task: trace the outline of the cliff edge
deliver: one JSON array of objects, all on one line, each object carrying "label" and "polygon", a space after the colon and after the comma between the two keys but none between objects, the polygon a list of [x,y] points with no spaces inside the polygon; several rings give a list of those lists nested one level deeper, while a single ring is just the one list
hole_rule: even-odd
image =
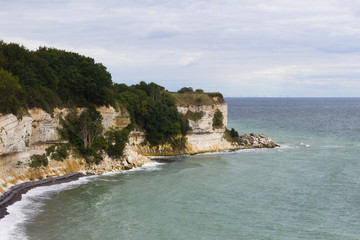
[{"label": "cliff edge", "polygon": [[240,136],[236,139],[229,136],[227,128],[228,114],[228,107],[226,102],[220,93],[198,93],[193,92],[189,93],[172,93],[178,112],[188,121],[189,129],[185,137],[183,148],[178,145],[170,144],[164,144],[156,146],[152,146],[146,143],[145,137],[145,133],[141,131],[132,131],[130,135],[129,142],[130,147],[135,151],[146,156],[168,155],[189,154],[194,154],[203,152],[227,150],[232,150],[250,148],[272,148],[280,146],[264,134],[253,134]]},{"label": "cliff edge", "polygon": [[[187,93],[181,94],[173,93],[177,109],[181,116],[186,119],[189,128],[186,135],[178,138],[173,142],[155,146],[151,146],[146,140],[144,131],[135,129],[130,132],[128,142],[125,148],[123,157],[117,158],[111,158],[105,154],[102,161],[98,164],[88,164],[85,159],[70,152],[69,156],[63,161],[49,160],[48,165],[37,168],[30,167],[30,156],[45,154],[47,148],[63,142],[60,137],[58,131],[61,127],[60,118],[69,114],[70,110],[66,108],[62,109],[55,109],[52,115],[38,108],[28,110],[28,114],[18,118],[12,114],[0,115],[0,194],[6,191],[13,186],[28,181],[63,175],[74,172],[85,172],[98,173],[127,169],[145,164],[150,161],[146,156],[190,154],[213,151],[248,148],[270,148],[279,146],[267,136],[254,134],[241,136],[236,139],[230,137],[226,128],[228,111],[227,104],[220,93]],[[111,107],[100,107],[95,110],[101,113],[104,128],[116,127],[122,129],[131,123],[130,116],[126,109],[115,109]]]}]

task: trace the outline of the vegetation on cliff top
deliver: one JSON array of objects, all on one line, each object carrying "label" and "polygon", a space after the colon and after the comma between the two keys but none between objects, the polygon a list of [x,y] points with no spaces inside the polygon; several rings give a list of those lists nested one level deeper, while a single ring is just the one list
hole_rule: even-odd
[{"label": "vegetation on cliff top", "polygon": [[196,106],[205,105],[212,105],[225,103],[225,101],[221,93],[205,93],[201,92],[197,91],[199,92],[184,92],[170,93],[171,95],[175,100],[176,104],[181,106],[198,105]]},{"label": "vegetation on cliff top", "polygon": [[[175,145],[185,142],[183,138],[189,129],[187,118],[196,118],[202,117],[189,114],[185,116],[178,113],[176,105],[211,105],[225,102],[222,95],[218,93],[205,93],[200,89],[193,91],[192,87],[183,88],[177,93],[167,92],[165,88],[154,83],[141,82],[131,86],[112,82],[111,75],[101,63],[97,63],[91,58],[75,53],[53,48],[41,47],[34,51],[29,50],[19,44],[11,43],[6,43],[0,40],[0,114],[12,113],[19,116],[25,113],[28,108],[41,108],[50,114],[56,107],[61,108],[65,107],[74,108],[84,107],[88,109],[80,114],[72,113],[62,121],[63,128],[61,135],[71,143],[83,156],[92,156],[94,162],[98,162],[100,152],[107,150],[110,156],[120,156],[122,152],[123,139],[128,136],[128,132],[134,128],[145,130],[146,140],[152,146],[168,143]],[[127,133],[123,132],[104,133],[101,127],[100,114],[94,110],[96,106],[105,106],[111,105],[116,108],[125,106],[131,117],[131,123],[127,128]],[[55,158],[61,160],[62,156],[58,153],[53,153]],[[114,149],[115,145],[119,149]]]},{"label": "vegetation on cliff top", "polygon": [[[79,107],[87,107],[92,104],[99,105],[107,105],[114,104],[111,75],[101,63],[95,63],[94,59],[80,55],[76,53],[51,48],[41,47],[35,51],[31,51],[22,46],[12,43],[7,44],[0,40],[0,75],[1,81],[0,92],[2,97],[1,108],[1,113],[12,113],[17,114],[21,107],[28,108],[39,107],[50,113],[56,107],[62,107],[71,105],[75,105]],[[14,102],[15,98],[15,106],[9,103]]]}]

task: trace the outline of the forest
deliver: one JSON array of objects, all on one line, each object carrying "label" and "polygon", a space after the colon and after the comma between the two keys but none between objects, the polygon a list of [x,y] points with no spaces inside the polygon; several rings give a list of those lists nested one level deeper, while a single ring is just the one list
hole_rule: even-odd
[{"label": "forest", "polygon": [[[90,109],[79,116],[72,114],[62,121],[63,128],[61,135],[80,150],[84,156],[103,148],[107,148],[110,155],[117,155],[111,144],[106,144],[105,139],[124,139],[123,135],[127,134],[116,130],[104,134],[96,123],[98,120],[95,106],[112,106],[116,108],[121,106],[127,109],[131,118],[131,124],[126,128],[127,132],[135,128],[145,130],[147,143],[154,146],[165,143],[172,143],[181,136],[185,135],[188,129],[187,120],[177,112],[174,98],[165,88],[154,83],[141,82],[131,86],[121,83],[113,83],[111,75],[102,63],[96,63],[94,59],[72,52],[44,47],[40,47],[35,51],[29,50],[19,44],[0,42],[0,113],[6,114],[11,113],[18,116],[26,113],[27,109],[38,107],[49,113],[53,112],[54,108],[60,108],[67,107],[73,109],[83,107]],[[88,140],[81,141],[84,130],[80,128],[85,124],[94,127],[93,131],[98,133],[93,136],[95,144],[89,144]]]}]

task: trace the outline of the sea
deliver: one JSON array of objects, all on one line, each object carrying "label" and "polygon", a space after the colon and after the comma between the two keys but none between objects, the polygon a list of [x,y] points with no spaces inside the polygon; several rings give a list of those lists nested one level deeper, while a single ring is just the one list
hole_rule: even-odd
[{"label": "sea", "polygon": [[10,214],[0,221],[0,239],[28,239],[32,240],[67,239],[137,239],[146,240],[177,239],[181,240],[198,239],[272,239],[276,240],[307,239],[353,239],[360,240],[360,98],[227,98],[228,108],[228,128],[235,128],[240,134],[249,133],[264,133],[282,146],[278,148],[229,151],[170,157],[154,158],[154,162],[135,169],[96,176],[85,177],[73,182],[35,188],[23,196],[22,200],[8,207]]}]

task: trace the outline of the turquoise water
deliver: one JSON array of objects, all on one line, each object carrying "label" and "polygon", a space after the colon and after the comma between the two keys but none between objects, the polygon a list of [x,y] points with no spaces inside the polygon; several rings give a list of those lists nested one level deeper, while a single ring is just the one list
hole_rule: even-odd
[{"label": "turquoise water", "polygon": [[156,163],[135,170],[83,179],[76,182],[33,189],[19,202],[13,205],[8,216],[0,221],[0,233],[10,239],[212,239],[360,239],[360,98],[336,99],[282,99],[241,98],[227,100],[229,107],[229,126],[238,129],[240,133],[265,133],[281,144],[281,148],[271,149],[251,150],[158,159]]}]

